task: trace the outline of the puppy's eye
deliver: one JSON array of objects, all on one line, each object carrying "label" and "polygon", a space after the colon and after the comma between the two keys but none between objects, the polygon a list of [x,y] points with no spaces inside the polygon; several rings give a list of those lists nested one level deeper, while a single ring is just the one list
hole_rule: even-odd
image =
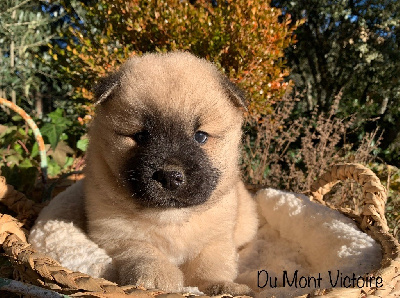
[{"label": "puppy's eye", "polygon": [[201,144],[203,144],[207,141],[208,137],[208,134],[205,132],[201,131],[197,131],[194,136],[195,141]]},{"label": "puppy's eye", "polygon": [[146,130],[144,130],[134,134],[133,137],[133,138],[139,145],[147,143],[150,139],[150,133]]}]

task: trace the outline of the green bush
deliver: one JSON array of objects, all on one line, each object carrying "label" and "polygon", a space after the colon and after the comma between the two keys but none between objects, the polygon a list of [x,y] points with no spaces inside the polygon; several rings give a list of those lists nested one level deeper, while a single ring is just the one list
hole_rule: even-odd
[{"label": "green bush", "polygon": [[[218,66],[235,82],[248,92],[251,98],[249,110],[250,115],[256,118],[261,114],[267,114],[272,111],[271,104],[280,101],[288,85],[283,79],[289,74],[284,59],[284,49],[294,42],[295,38],[292,33],[301,22],[292,25],[289,15],[282,16],[280,9],[270,7],[270,1],[254,1],[240,0],[223,2],[217,7],[213,7],[209,1],[197,1],[195,6],[186,1],[176,1],[164,0],[160,1],[118,0],[102,0],[87,6],[80,2],[79,9],[84,17],[83,25],[78,23],[67,32],[59,32],[68,44],[66,48],[55,46],[50,53],[54,58],[63,77],[77,88],[75,97],[91,99],[90,89],[99,77],[114,69],[130,56],[146,52],[161,52],[173,50],[186,50],[212,61]],[[73,15],[71,8],[66,0],[63,7]]]},{"label": "green bush", "polygon": [[[28,194],[32,191],[39,175],[40,171],[40,162],[39,149],[31,128],[23,122],[20,116],[14,116],[11,123],[7,123],[7,125],[0,125],[0,163],[1,175],[6,177],[8,183],[16,186],[18,190]],[[58,109],[53,112],[48,114],[45,120],[34,119],[38,125],[43,137],[47,154],[47,159],[48,167],[47,172],[50,178],[59,176],[61,173],[68,172],[82,166],[82,158],[87,146],[88,140],[84,134],[85,128],[77,121],[73,121],[65,117],[63,110]]]}]

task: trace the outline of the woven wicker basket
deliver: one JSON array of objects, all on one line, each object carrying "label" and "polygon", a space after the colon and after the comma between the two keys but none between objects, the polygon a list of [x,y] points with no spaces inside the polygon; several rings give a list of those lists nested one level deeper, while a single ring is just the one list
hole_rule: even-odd
[{"label": "woven wicker basket", "polygon": [[[29,229],[42,206],[35,204],[5,182],[4,178],[0,176],[0,201],[16,214],[16,218],[6,214],[0,214],[0,243],[4,253],[11,261],[15,269],[14,280],[1,279],[0,284],[0,290],[14,292],[36,297],[66,297],[59,294],[77,297],[123,297],[127,296],[148,297],[186,297],[193,294],[168,294],[155,290],[147,290],[139,287],[131,286],[120,287],[113,283],[104,279],[94,278],[82,273],[74,272],[63,267],[53,259],[37,252],[26,242],[26,232],[25,228]],[[329,207],[338,210],[354,220],[362,230],[381,244],[383,257],[380,268],[369,276],[380,276],[383,280],[383,288],[340,288],[317,290],[309,294],[308,297],[322,295],[326,297],[395,297],[400,296],[400,246],[396,239],[389,233],[384,211],[386,200],[386,190],[372,171],[359,164],[343,164],[334,166],[317,181],[313,186],[310,193],[310,198],[324,204],[323,197],[337,182],[349,179],[357,181],[363,187],[363,197],[360,203],[361,214],[359,215],[348,209]]]}]

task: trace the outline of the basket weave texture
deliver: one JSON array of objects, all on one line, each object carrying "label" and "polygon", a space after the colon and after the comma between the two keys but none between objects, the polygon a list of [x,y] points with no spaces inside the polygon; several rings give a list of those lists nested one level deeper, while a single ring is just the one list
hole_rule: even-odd
[{"label": "basket weave texture", "polygon": [[[15,270],[15,280],[5,285],[3,280],[0,284],[0,289],[38,297],[44,297],[42,290],[50,290],[45,297],[63,297],[57,293],[74,297],[146,297],[173,298],[193,296],[192,294],[170,294],[155,290],[148,290],[135,286],[127,286],[121,287],[109,281],[99,278],[93,278],[85,274],[64,268],[55,260],[35,251],[26,241],[27,229],[29,229],[43,205],[35,203],[6,183],[4,177],[0,177],[0,201],[17,215],[13,217],[7,214],[0,214],[0,245],[5,256],[9,258]],[[369,276],[380,276],[383,281],[383,288],[346,288],[320,289],[313,292],[307,296],[342,297],[400,297],[400,246],[396,239],[389,233],[387,223],[384,215],[387,192],[373,172],[360,164],[340,164],[334,166],[317,180],[311,188],[310,199],[338,210],[355,221],[362,231],[368,234],[382,246],[382,261],[379,269],[369,274]],[[363,196],[360,203],[361,214],[356,214],[353,210],[332,206],[324,202],[323,197],[337,183],[348,179],[354,180],[362,186]],[[28,286],[27,283],[37,286]]]}]

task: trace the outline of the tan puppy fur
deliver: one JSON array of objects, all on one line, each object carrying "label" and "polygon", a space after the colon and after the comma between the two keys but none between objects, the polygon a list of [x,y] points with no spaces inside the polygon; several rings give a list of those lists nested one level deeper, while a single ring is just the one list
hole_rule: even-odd
[{"label": "tan puppy fur", "polygon": [[185,286],[195,286],[209,294],[231,293],[235,295],[251,293],[247,286],[234,283],[237,273],[237,249],[252,239],[257,230],[257,217],[253,200],[241,181],[238,165],[242,118],[240,109],[242,94],[218,72],[212,64],[187,53],[177,52],[166,54],[149,54],[128,60],[119,70],[101,81],[95,92],[99,103],[96,116],[91,126],[85,184],[89,236],[112,257],[118,267],[118,283],[142,285],[147,288],[157,288],[167,291],[179,291]]}]

